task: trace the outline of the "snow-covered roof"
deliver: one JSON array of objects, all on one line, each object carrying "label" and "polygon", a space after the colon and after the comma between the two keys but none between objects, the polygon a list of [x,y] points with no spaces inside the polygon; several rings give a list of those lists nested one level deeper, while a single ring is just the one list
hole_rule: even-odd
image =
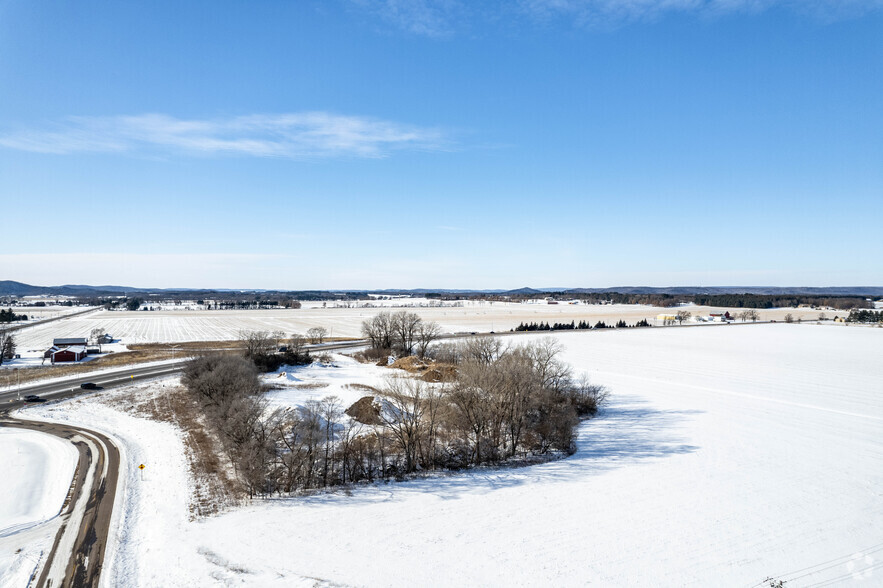
[{"label": "snow-covered roof", "polygon": [[86,352],[86,346],[71,346],[56,350],[53,354],[61,352],[68,351],[78,354]]},{"label": "snow-covered roof", "polygon": [[57,338],[53,340],[53,346],[64,345],[70,346],[75,345],[87,345],[87,340],[84,338]]}]

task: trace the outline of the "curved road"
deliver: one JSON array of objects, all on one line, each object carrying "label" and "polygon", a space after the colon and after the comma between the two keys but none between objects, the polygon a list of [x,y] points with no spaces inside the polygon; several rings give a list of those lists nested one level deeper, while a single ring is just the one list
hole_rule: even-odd
[{"label": "curved road", "polygon": [[78,449],[79,459],[71,489],[60,514],[61,524],[36,584],[39,587],[66,587],[97,586],[102,567],[117,486],[120,462],[119,451],[105,435],[78,427],[62,424],[14,419],[2,419],[0,426],[33,430],[54,435],[70,441]]},{"label": "curved road", "polygon": [[[67,424],[33,421],[9,417],[8,412],[27,405],[23,398],[28,395],[37,395],[43,400],[58,400],[93,391],[79,388],[81,383],[92,382],[102,389],[181,372],[189,357],[178,361],[143,367],[132,366],[106,372],[81,375],[49,383],[38,383],[0,393],[0,427],[14,427],[48,433],[70,441],[79,451],[79,460],[69,496],[61,512],[62,523],[37,582],[38,588],[97,586],[102,569],[119,476],[120,462],[119,450],[106,435],[90,430]],[[308,346],[309,350],[314,352],[348,349],[364,346],[366,341],[347,342]],[[473,333],[460,333],[441,337],[446,339],[468,337]]]},{"label": "curved road", "polygon": [[[0,393],[0,426],[27,429],[54,435],[70,441],[78,450],[79,458],[71,489],[60,515],[62,522],[35,586],[41,588],[97,586],[103,566],[120,469],[120,455],[118,449],[107,436],[91,430],[67,424],[34,421],[9,417],[8,413],[27,404],[23,399],[26,395],[35,395],[44,400],[58,400],[93,391],[79,388],[81,383],[92,382],[102,389],[177,373],[182,370],[188,359],[146,367],[131,366],[108,372],[82,375],[50,383],[38,383]],[[363,341],[311,346],[311,351],[334,350],[362,346]]]}]

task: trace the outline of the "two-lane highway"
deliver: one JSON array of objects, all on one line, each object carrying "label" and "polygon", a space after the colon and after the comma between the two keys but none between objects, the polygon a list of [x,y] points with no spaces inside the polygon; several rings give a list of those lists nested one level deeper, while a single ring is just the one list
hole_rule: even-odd
[{"label": "two-lane highway", "polygon": [[108,388],[147,379],[170,375],[181,371],[187,360],[178,361],[143,367],[131,366],[116,370],[82,375],[46,383],[37,382],[17,389],[0,392],[0,411],[6,411],[22,407],[25,403],[23,398],[31,394],[47,400],[59,400],[78,394],[91,391],[79,388],[81,384],[89,382],[94,383],[101,388]]}]

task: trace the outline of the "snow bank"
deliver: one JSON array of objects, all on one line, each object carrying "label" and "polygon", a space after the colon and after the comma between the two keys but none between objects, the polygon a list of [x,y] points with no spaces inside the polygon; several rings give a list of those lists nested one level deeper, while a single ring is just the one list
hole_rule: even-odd
[{"label": "snow bank", "polygon": [[48,434],[22,429],[0,428],[0,478],[0,527],[0,536],[7,536],[18,530],[35,525],[54,517],[59,513],[71,484],[77,461],[77,452],[73,445],[62,439]]},{"label": "snow bank", "polygon": [[73,479],[78,457],[76,448],[66,441],[48,434],[16,428],[0,428],[0,515],[0,586],[25,586],[43,552],[50,548],[57,528],[55,519],[61,510]]}]

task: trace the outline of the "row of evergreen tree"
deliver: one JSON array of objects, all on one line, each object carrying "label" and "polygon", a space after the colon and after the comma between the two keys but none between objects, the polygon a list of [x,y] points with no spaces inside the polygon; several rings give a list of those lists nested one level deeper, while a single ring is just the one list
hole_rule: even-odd
[{"label": "row of evergreen tree", "polygon": [[612,328],[650,327],[650,324],[645,318],[633,325],[628,325],[624,320],[620,320],[614,325],[608,325],[603,321],[599,321],[592,325],[588,320],[582,320],[578,322],[573,321],[570,323],[554,323],[550,325],[548,322],[541,322],[521,323],[513,330],[517,332],[548,331],[573,330],[584,330]]},{"label": "row of evergreen tree", "polygon": [[852,310],[847,318],[847,322],[862,323],[883,323],[883,311],[877,312],[870,310]]},{"label": "row of evergreen tree", "polygon": [[10,323],[10,322],[27,320],[28,316],[24,314],[18,315],[10,308],[5,310],[0,309],[0,323]]}]

